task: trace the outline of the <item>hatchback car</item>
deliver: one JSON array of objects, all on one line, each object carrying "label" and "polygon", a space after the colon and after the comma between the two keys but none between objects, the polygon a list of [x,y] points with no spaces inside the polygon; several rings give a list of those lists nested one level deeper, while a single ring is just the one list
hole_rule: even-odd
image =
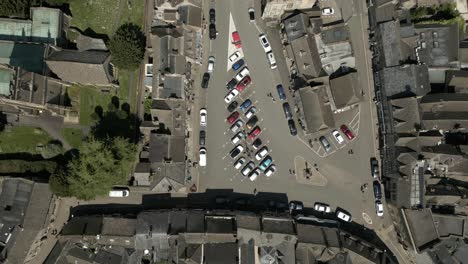
[{"label": "hatchback car", "polygon": [[260,175],[261,171],[257,168],[253,170],[249,175],[250,176],[248,176],[251,181],[252,181],[256,180],[259,175]]},{"label": "hatchback car", "polygon": [[336,214],[337,218],[343,221],[347,222],[351,222],[352,220],[352,218],[350,214],[340,209],[339,208],[336,212]]},{"label": "hatchback car", "polygon": [[240,142],[241,140],[245,138],[245,133],[241,131],[242,132],[239,132],[234,136],[231,138],[231,142],[234,144],[236,144]]},{"label": "hatchback car", "polygon": [[225,97],[224,99],[226,103],[230,103],[239,93],[239,91],[235,89],[232,89]]},{"label": "hatchback car", "polygon": [[265,171],[268,167],[269,166],[270,166],[272,162],[272,158],[269,156],[268,156],[260,163],[259,168],[263,171]]},{"label": "hatchback car", "polygon": [[245,77],[237,84],[236,89],[240,92],[244,90],[251,82],[251,80],[250,76],[247,76]]},{"label": "hatchback car", "polygon": [[247,119],[251,118],[256,112],[256,110],[255,106],[252,106],[246,113],[245,111],[245,115]]},{"label": "hatchback car", "polygon": [[328,141],[326,137],[322,136],[319,139],[320,142],[324,148],[326,152],[329,152],[331,150],[331,146],[329,141]]},{"label": "hatchback car", "polygon": [[215,9],[211,8],[209,11],[209,19],[211,24],[215,24],[216,23],[215,14]]},{"label": "hatchback car", "polygon": [[124,188],[118,188],[116,187],[109,191],[109,197],[128,197],[130,192],[128,189]]},{"label": "hatchback car", "polygon": [[218,32],[217,34],[216,25],[214,24],[210,24],[209,27],[209,38],[212,39],[216,39]]},{"label": "hatchback car", "polygon": [[379,181],[374,181],[373,183],[373,187],[374,195],[376,200],[380,200],[382,198],[382,194],[381,185]]},{"label": "hatchback car", "polygon": [[285,117],[287,120],[292,119],[292,114],[290,108],[289,103],[285,102],[287,103],[285,103],[281,106],[283,106],[283,112],[284,110]]},{"label": "hatchback car", "polygon": [[237,119],[239,117],[239,113],[240,112],[236,111],[234,112],[227,117],[227,119],[226,119],[229,124],[233,124]]},{"label": "hatchback car", "polygon": [[319,212],[325,213],[329,213],[331,212],[331,208],[327,204],[316,202],[314,205],[314,209]]},{"label": "hatchback car", "polygon": [[238,32],[237,31],[233,31],[235,32],[232,32],[232,44],[234,44],[237,49],[238,47],[238,49],[242,47],[242,45],[240,37]]},{"label": "hatchback car", "polygon": [[254,116],[247,121],[246,125],[247,129],[251,129],[256,125],[258,121],[258,117],[254,115]]},{"label": "hatchback car", "polygon": [[242,145],[238,145],[232,149],[229,154],[231,158],[236,158],[239,154],[243,152],[244,148]]},{"label": "hatchback car", "polygon": [[201,147],[199,151],[199,166],[204,167],[206,166],[207,160],[206,156],[207,154],[206,148],[202,147]]},{"label": "hatchback car", "polygon": [[256,160],[260,161],[262,159],[268,154],[268,148],[264,146],[265,147],[263,147],[259,150],[257,152],[255,156]]},{"label": "hatchback car", "polygon": [[346,136],[349,140],[355,139],[354,138],[355,136],[354,135],[348,128],[347,126],[343,124],[340,128],[340,129]]},{"label": "hatchback car", "polygon": [[207,72],[205,73],[204,74],[202,78],[201,87],[204,88],[208,88],[208,86],[210,78],[210,74]]},{"label": "hatchback car", "polygon": [[265,176],[270,177],[276,170],[276,166],[273,164],[271,165],[266,169],[264,173],[265,173]]},{"label": "hatchback car", "polygon": [[245,123],[241,120],[237,120],[230,128],[230,130],[234,133],[236,133],[244,124]]},{"label": "hatchback car", "polygon": [[199,144],[200,146],[204,146],[205,145],[206,137],[206,132],[205,130],[201,130],[199,134]]},{"label": "hatchback car", "polygon": [[277,65],[275,57],[272,51],[271,51],[266,54],[269,62],[270,64],[270,68],[272,69],[276,69],[277,67]]},{"label": "hatchback car", "polygon": [[229,90],[234,89],[236,86],[238,82],[234,77],[233,79],[232,79],[226,84],[226,88]]},{"label": "hatchback car", "polygon": [[337,130],[333,130],[332,133],[333,136],[338,143],[338,144],[342,144],[344,141],[343,137],[341,135]]},{"label": "hatchback car", "polygon": [[241,59],[239,60],[232,65],[232,69],[235,71],[236,71],[243,66],[244,66],[245,63],[243,59]]},{"label": "hatchback car", "polygon": [[249,71],[247,67],[244,67],[235,77],[235,78],[237,81],[241,81],[244,77],[248,76],[250,72]]},{"label": "hatchback car", "polygon": [[373,156],[370,160],[370,162],[371,174],[374,179],[379,179],[380,177],[379,168],[379,164],[376,158],[374,157]]},{"label": "hatchback car", "polygon": [[242,175],[246,176],[255,168],[255,164],[251,161],[245,165],[245,166],[241,171]]},{"label": "hatchback car", "polygon": [[255,12],[254,8],[250,7],[248,10],[250,23],[251,22],[255,22]]},{"label": "hatchback car", "polygon": [[250,99],[246,99],[240,106],[241,111],[245,113],[248,108],[249,107],[253,104],[252,103]]},{"label": "hatchback car", "polygon": [[261,130],[257,125],[249,134],[248,136],[249,140],[254,140],[261,132]]},{"label": "hatchback car", "polygon": [[214,56],[210,56],[208,59],[208,64],[207,71],[208,73],[212,73],[214,69],[215,63],[215,58]]},{"label": "hatchback car", "polygon": [[229,56],[229,60],[230,62],[234,62],[238,60],[240,58],[241,54],[239,51],[237,51],[235,52]]},{"label": "hatchback car", "polygon": [[254,149],[258,149],[262,144],[262,142],[260,138],[257,138],[257,139],[253,141],[252,145]]},{"label": "hatchback car", "polygon": [[384,210],[382,202],[380,200],[376,200],[375,204],[376,210],[377,217],[378,216],[380,217],[383,216],[384,212]]},{"label": "hatchback car", "polygon": [[322,15],[326,16],[335,14],[334,13],[334,9],[330,7],[325,7],[327,8],[323,8],[322,11],[321,9]]},{"label": "hatchback car", "polygon": [[207,110],[205,108],[201,108],[203,109],[200,109],[200,126],[206,126],[207,124]]},{"label": "hatchback car", "polygon": [[283,88],[282,84],[278,84],[276,87],[280,100],[285,100],[286,98],[286,97],[284,90],[284,86]]},{"label": "hatchback car", "polygon": [[244,157],[240,157],[234,164],[234,168],[237,169],[239,169],[245,164],[246,160]]},{"label": "hatchback car", "polygon": [[231,112],[234,111],[237,107],[238,106],[238,102],[236,101],[231,102],[228,106],[227,109],[230,113]]},{"label": "hatchback car", "polygon": [[297,135],[297,131],[294,120],[290,119],[288,121],[288,125],[290,132],[290,133],[292,136],[296,136]]},{"label": "hatchback car", "polygon": [[272,50],[270,44],[265,35],[266,34],[260,34],[259,39],[262,46],[265,52],[266,53],[270,52]]}]

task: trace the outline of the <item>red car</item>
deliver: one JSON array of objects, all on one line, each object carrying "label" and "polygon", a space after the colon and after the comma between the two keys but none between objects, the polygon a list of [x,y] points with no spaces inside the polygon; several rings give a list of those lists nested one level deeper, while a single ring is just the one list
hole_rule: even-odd
[{"label": "red car", "polygon": [[253,140],[261,133],[261,129],[257,126],[248,134],[248,138],[251,140]]},{"label": "red car", "polygon": [[346,135],[349,140],[355,139],[354,138],[355,136],[354,135],[348,128],[346,125],[342,125],[340,128],[342,132]]},{"label": "red car", "polygon": [[234,44],[236,48],[240,48],[242,47],[240,37],[238,32],[237,31],[233,31],[235,32],[232,32],[232,44]]},{"label": "red car", "polygon": [[227,121],[230,123],[228,124],[233,124],[238,118],[239,117],[239,113],[240,112],[236,111],[234,112],[230,115],[228,116]]},{"label": "red car", "polygon": [[240,92],[245,88],[251,83],[251,79],[250,76],[247,76],[245,77],[237,84],[236,89]]}]

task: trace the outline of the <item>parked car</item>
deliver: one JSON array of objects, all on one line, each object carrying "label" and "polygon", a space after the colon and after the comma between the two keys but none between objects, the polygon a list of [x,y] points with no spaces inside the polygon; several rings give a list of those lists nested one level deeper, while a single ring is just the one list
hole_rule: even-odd
[{"label": "parked car", "polygon": [[264,174],[265,172],[265,176],[270,177],[276,170],[276,166],[273,164],[272,164],[265,170]]},{"label": "parked car", "polygon": [[347,126],[343,124],[340,128],[340,129],[346,136],[349,140],[355,139],[354,138],[355,136],[354,135],[348,128]]},{"label": "parked car", "polygon": [[291,215],[294,212],[301,211],[303,210],[304,206],[302,202],[300,201],[290,201],[289,204],[289,208]]},{"label": "parked car", "polygon": [[252,105],[252,101],[250,99],[246,99],[239,107],[241,110],[241,111],[245,113],[249,106],[250,107]]},{"label": "parked car", "polygon": [[255,168],[255,164],[251,161],[245,165],[245,166],[241,171],[242,175],[245,176],[249,175],[250,172]]},{"label": "parked car", "polygon": [[206,148],[202,147],[201,147],[199,151],[199,166],[201,167],[205,167],[207,162],[207,158],[206,157],[207,153]]},{"label": "parked car", "polygon": [[241,81],[244,77],[248,76],[250,72],[249,71],[247,67],[244,67],[235,77],[235,78],[237,81]]},{"label": "parked car", "polygon": [[286,102],[282,104],[283,108],[283,109],[285,116],[287,120],[292,119],[292,114],[290,108],[289,103]]},{"label": "parked car", "polygon": [[333,15],[334,13],[334,9],[330,7],[326,7],[321,10],[323,16]]},{"label": "parked car", "polygon": [[229,124],[233,124],[237,119],[239,117],[239,113],[240,112],[236,111],[232,113],[228,116],[227,120]]},{"label": "parked car", "polygon": [[378,160],[374,157],[373,156],[370,160],[370,162],[371,174],[374,179],[379,179],[380,177],[379,169],[379,165]]},{"label": "parked car", "polygon": [[231,142],[234,144],[236,144],[240,142],[241,140],[245,138],[245,133],[241,131],[239,132],[234,136],[231,138]]},{"label": "parked car", "polygon": [[261,33],[263,34],[260,34],[259,39],[262,46],[265,52],[266,53],[271,52],[272,49],[271,48],[270,44],[265,35],[265,34]]},{"label": "parked car", "polygon": [[234,133],[236,133],[244,124],[245,123],[241,120],[237,120],[230,128],[230,130]]},{"label": "parked car", "polygon": [[260,138],[258,138],[254,140],[252,144],[252,145],[254,149],[258,149],[262,144],[262,142]]},{"label": "parked car", "polygon": [[214,24],[210,24],[209,27],[209,38],[212,39],[216,39],[218,33],[216,29],[216,25]]},{"label": "parked car", "polygon": [[231,158],[235,158],[244,151],[244,147],[243,146],[239,144],[240,145],[238,145],[231,150],[229,154]]},{"label": "parked car", "polygon": [[231,90],[235,88],[238,82],[234,77],[233,79],[232,79],[226,84],[226,88],[229,90]]},{"label": "parked car", "polygon": [[340,209],[338,209],[337,208],[336,213],[337,218],[343,221],[347,222],[351,222],[352,220],[352,218],[350,214]]},{"label": "parked car", "polygon": [[256,180],[259,175],[260,175],[261,171],[257,168],[256,168],[248,175],[250,176],[248,176],[251,181],[252,181]]},{"label": "parked car", "polygon": [[249,140],[254,140],[261,132],[261,130],[257,125],[248,135]]},{"label": "parked car", "polygon": [[245,63],[243,59],[241,59],[239,60],[232,65],[232,69],[235,71],[236,71],[243,66],[244,66]]},{"label": "parked car", "polygon": [[255,12],[254,8],[250,7],[248,10],[250,23],[251,22],[255,22]]},{"label": "parked car", "polygon": [[276,69],[277,67],[277,65],[275,57],[272,51],[271,51],[266,54],[269,62],[270,64],[270,68],[272,69]]},{"label": "parked car", "polygon": [[316,202],[314,205],[314,209],[319,212],[326,213],[330,213],[331,211],[331,209],[329,205],[322,203]]},{"label": "parked car", "polygon": [[258,117],[254,115],[254,116],[247,121],[246,126],[247,129],[250,129],[254,127],[258,121]]},{"label": "parked car", "polygon": [[213,56],[209,56],[208,60],[208,64],[207,71],[208,73],[212,73],[214,69],[215,61],[215,57]]},{"label": "parked car", "polygon": [[208,88],[208,86],[210,78],[210,74],[207,72],[205,73],[204,74],[202,78],[201,87],[204,88]]},{"label": "parked car", "polygon": [[128,197],[130,192],[127,188],[116,187],[109,191],[109,197]]},{"label": "parked car", "polygon": [[245,117],[248,119],[252,117],[256,112],[256,110],[255,106],[253,106],[246,112],[245,113]]},{"label": "parked car", "polygon": [[338,144],[342,144],[344,141],[343,137],[341,135],[338,131],[338,129],[337,131],[336,129],[332,131],[332,134],[335,139],[338,143]]},{"label": "parked car", "polygon": [[375,204],[376,208],[376,212],[377,216],[381,217],[382,215],[383,217],[384,211],[383,205],[381,201],[382,200],[376,200]]},{"label": "parked car", "polygon": [[326,152],[329,152],[331,150],[331,146],[329,142],[326,137],[322,136],[319,139],[320,142],[324,148]]},{"label": "parked car", "polygon": [[199,133],[199,144],[200,146],[204,146],[205,144],[206,136],[206,132],[205,130],[201,130]]},{"label": "parked car", "polygon": [[381,185],[379,181],[374,181],[373,183],[373,187],[374,195],[376,200],[380,200],[382,198],[382,194]]},{"label": "parked car", "polygon": [[285,100],[286,98],[285,91],[284,93],[284,88],[282,84],[278,84],[276,87],[280,100]]},{"label": "parked car", "polygon": [[297,131],[294,120],[293,119],[289,119],[288,121],[288,125],[290,132],[290,133],[292,136],[296,136],[297,135]]},{"label": "parked car", "polygon": [[230,62],[234,62],[238,60],[241,56],[241,53],[238,51],[235,52],[229,56],[229,60]]},{"label": "parked car", "polygon": [[238,32],[237,31],[233,31],[235,32],[232,32],[232,44],[234,44],[237,49],[238,47],[238,49],[242,47],[242,45],[240,37]]},{"label": "parked car", "polygon": [[272,158],[269,156],[268,156],[260,163],[259,168],[263,171],[264,171],[269,167],[272,162]]},{"label": "parked car", "polygon": [[238,84],[237,83],[236,89],[240,92],[244,90],[251,82],[251,77],[249,76],[244,77]]},{"label": "parked car", "polygon": [[238,106],[238,102],[237,101],[233,101],[228,105],[227,110],[230,112],[234,111],[237,107]]},{"label": "parked car", "polygon": [[244,157],[240,157],[234,164],[234,168],[236,169],[240,169],[246,162],[246,159]]},{"label": "parked car", "polygon": [[232,89],[225,97],[224,99],[226,103],[230,103],[239,93],[239,91],[235,89]]},{"label": "parked car", "polygon": [[262,159],[268,154],[268,148],[265,146],[261,148],[261,149],[257,151],[255,156],[256,160],[260,161]]},{"label": "parked car", "polygon": [[205,108],[201,108],[203,109],[200,109],[200,126],[206,126],[207,124],[207,110]]},{"label": "parked car", "polygon": [[215,9],[211,8],[209,11],[209,19],[211,24],[215,24],[216,23],[215,14]]}]

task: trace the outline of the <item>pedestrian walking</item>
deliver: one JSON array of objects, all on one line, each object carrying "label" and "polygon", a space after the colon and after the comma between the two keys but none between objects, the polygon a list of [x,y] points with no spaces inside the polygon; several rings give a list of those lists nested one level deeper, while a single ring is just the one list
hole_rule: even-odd
[{"label": "pedestrian walking", "polygon": [[254,196],[257,192],[257,189],[256,188],[253,190]]}]

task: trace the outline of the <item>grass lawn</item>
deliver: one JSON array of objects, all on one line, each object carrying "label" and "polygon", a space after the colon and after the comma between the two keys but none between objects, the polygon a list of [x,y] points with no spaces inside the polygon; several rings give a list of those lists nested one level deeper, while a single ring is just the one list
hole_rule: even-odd
[{"label": "grass lawn", "polygon": [[70,128],[63,128],[61,132],[64,138],[72,147],[78,149],[82,142],[83,135],[82,131],[80,129]]},{"label": "grass lawn", "polygon": [[37,146],[42,144],[43,145],[47,144],[52,138],[44,131],[39,128],[31,127],[19,127],[15,127],[7,128],[0,133],[0,153],[9,153],[26,152],[34,154],[37,154],[36,147]]},{"label": "grass lawn", "polygon": [[98,106],[102,107],[103,111],[107,111],[109,103],[111,103],[111,98],[116,95],[112,93],[104,93],[100,92],[100,88],[92,86],[72,85],[74,86],[69,87],[67,91],[72,100],[75,101],[79,100],[80,124],[83,125],[90,126],[94,125],[95,121],[92,116]]}]

